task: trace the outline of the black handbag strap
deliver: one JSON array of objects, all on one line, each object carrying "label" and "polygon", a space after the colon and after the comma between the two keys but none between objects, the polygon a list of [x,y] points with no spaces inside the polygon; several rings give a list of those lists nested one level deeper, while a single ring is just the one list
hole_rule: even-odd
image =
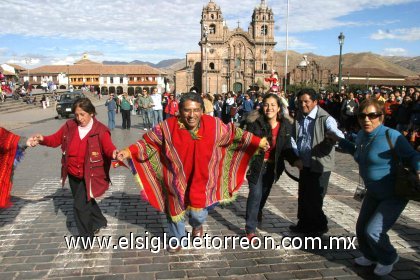
[{"label": "black handbag strap", "polygon": [[387,141],[392,153],[393,158],[398,164],[399,159],[396,153],[393,145],[389,135],[389,130],[386,130],[385,134],[386,134]]},{"label": "black handbag strap", "polygon": [[298,178],[289,172],[285,166],[284,172],[285,170],[285,172],[288,176],[288,177],[297,182],[299,182],[299,178]]}]

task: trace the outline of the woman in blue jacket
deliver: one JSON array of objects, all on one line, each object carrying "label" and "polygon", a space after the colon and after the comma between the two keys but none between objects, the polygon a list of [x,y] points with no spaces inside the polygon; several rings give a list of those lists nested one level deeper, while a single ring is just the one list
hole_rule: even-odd
[{"label": "woman in blue jacket", "polygon": [[356,232],[360,250],[363,255],[355,259],[356,264],[363,266],[375,265],[374,273],[379,276],[388,275],[392,270],[394,265],[399,259],[396,249],[391,244],[387,233],[395,223],[409,201],[395,195],[394,190],[396,179],[396,164],[386,136],[388,134],[398,158],[410,164],[419,177],[420,167],[420,153],[416,152],[403,135],[397,131],[383,125],[384,115],[383,104],[375,99],[366,99],[360,105],[357,117],[361,128],[356,139],[356,144],[329,133],[329,137],[339,141],[340,147],[353,155],[359,166],[359,173],[365,184],[367,191],[361,207],[356,226]]}]

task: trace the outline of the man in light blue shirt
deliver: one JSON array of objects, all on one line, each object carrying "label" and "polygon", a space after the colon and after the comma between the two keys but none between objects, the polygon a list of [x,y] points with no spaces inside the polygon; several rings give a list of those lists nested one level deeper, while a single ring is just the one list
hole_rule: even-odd
[{"label": "man in light blue shirt", "polygon": [[320,235],[328,231],[328,221],[322,209],[323,205],[323,200],[326,193],[331,172],[334,167],[334,142],[325,137],[327,132],[332,132],[340,137],[344,137],[343,133],[337,128],[337,121],[318,105],[317,93],[312,89],[308,88],[300,91],[297,96],[299,109],[295,122],[294,137],[296,140],[298,154],[303,163],[303,168],[300,172],[299,179],[298,208],[298,224],[290,226],[290,230],[294,232],[310,235]]}]

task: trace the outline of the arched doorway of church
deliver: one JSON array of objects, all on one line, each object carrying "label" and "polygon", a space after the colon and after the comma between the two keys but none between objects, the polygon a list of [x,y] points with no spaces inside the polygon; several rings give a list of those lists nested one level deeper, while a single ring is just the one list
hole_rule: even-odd
[{"label": "arched doorway of church", "polygon": [[242,92],[243,91],[243,87],[242,83],[237,82],[233,84],[233,89],[235,93],[238,93],[240,91]]},{"label": "arched doorway of church", "polygon": [[117,91],[117,95],[121,95],[123,92],[123,87],[122,86],[118,86],[116,90]]},{"label": "arched doorway of church", "polygon": [[112,86],[110,87],[109,88],[109,93],[111,94],[115,94],[115,88],[116,87]]}]

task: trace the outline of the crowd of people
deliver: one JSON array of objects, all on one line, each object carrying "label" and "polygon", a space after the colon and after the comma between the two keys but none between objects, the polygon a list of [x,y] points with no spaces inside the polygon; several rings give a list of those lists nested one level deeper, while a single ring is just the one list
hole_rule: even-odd
[{"label": "crowd of people", "polygon": [[[328,189],[329,179],[335,164],[334,154],[337,143],[343,151],[352,154],[359,167],[359,173],[368,189],[355,227],[362,256],[354,260],[359,266],[375,266],[374,273],[381,276],[390,273],[398,259],[398,254],[390,242],[387,234],[409,201],[394,194],[396,162],[391,155],[392,150],[386,143],[387,136],[402,159],[408,160],[420,179],[420,155],[418,151],[419,113],[419,92],[411,87],[407,92],[375,90],[371,92],[319,93],[308,87],[291,94],[279,91],[279,87],[273,85],[267,93],[260,92],[258,88],[252,87],[246,92],[219,94],[197,93],[197,88],[178,96],[173,93],[160,94],[155,87],[149,92],[146,88],[136,96],[110,94],[105,102],[108,112],[108,128],[95,119],[96,110],[88,98],[79,99],[72,107],[75,119],[69,120],[55,133],[49,136],[37,134],[28,138],[28,146],[42,145],[61,148],[63,152],[63,182],[68,176],[74,199],[74,212],[79,235],[88,239],[108,224],[95,201],[109,186],[109,170],[111,160],[127,161],[141,189],[141,195],[154,207],[167,215],[168,234],[173,238],[169,251],[173,253],[183,249],[182,239],[186,236],[185,222],[190,221],[193,237],[202,237],[209,209],[234,199],[246,176],[249,184],[245,222],[246,236],[250,242],[254,242],[259,224],[264,218],[264,207],[273,184],[279,179],[285,168],[284,159],[299,170],[297,223],[289,226],[290,232],[307,236],[319,236],[329,231],[328,219],[323,210],[323,202]],[[131,115],[142,115],[145,133],[140,140],[125,148],[117,149],[112,142],[110,130],[115,129],[115,116],[119,111],[122,116],[122,129],[131,129]]]}]

